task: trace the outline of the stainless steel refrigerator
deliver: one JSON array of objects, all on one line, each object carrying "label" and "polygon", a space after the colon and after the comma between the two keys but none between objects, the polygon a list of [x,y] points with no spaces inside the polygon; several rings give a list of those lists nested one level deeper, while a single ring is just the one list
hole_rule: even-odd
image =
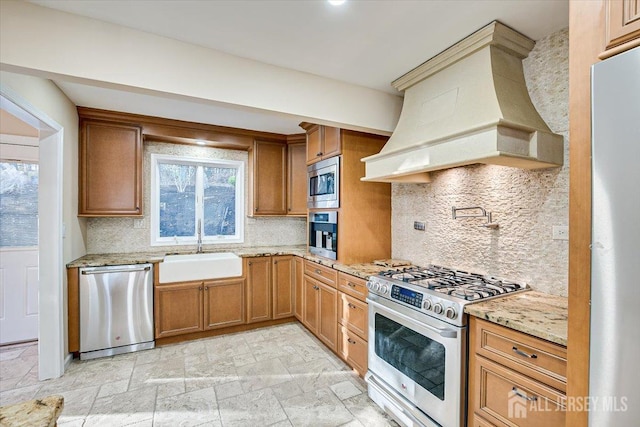
[{"label": "stainless steel refrigerator", "polygon": [[592,66],[592,221],[591,338],[590,345],[589,426],[637,426],[640,421],[640,46]]}]

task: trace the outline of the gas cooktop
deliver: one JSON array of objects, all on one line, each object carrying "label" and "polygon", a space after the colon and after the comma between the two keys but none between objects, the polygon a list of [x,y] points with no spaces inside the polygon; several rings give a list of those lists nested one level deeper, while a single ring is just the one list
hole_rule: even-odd
[{"label": "gas cooktop", "polygon": [[411,267],[400,270],[391,270],[382,272],[369,278],[368,287],[371,292],[432,316],[440,318],[450,323],[462,325],[466,322],[462,313],[465,305],[482,300],[503,296],[510,293],[529,290],[527,285],[491,276],[451,269],[439,266],[431,265],[427,267]]}]

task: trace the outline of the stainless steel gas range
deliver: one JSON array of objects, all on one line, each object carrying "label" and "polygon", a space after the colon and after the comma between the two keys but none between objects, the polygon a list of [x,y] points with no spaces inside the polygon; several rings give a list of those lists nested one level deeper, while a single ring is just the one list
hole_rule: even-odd
[{"label": "stainless steel gas range", "polygon": [[464,313],[464,306],[477,301],[503,296],[509,293],[529,290],[528,286],[497,278],[440,267],[434,265],[427,267],[412,267],[399,271],[387,271],[371,277],[368,282],[369,323],[368,360],[369,369],[366,376],[369,396],[381,407],[401,423],[410,426],[433,426],[456,427],[465,425],[466,413],[467,317]]}]

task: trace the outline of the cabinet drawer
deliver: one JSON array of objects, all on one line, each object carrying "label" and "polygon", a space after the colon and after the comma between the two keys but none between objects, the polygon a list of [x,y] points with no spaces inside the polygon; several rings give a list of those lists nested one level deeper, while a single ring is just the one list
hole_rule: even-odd
[{"label": "cabinet drawer", "polygon": [[368,342],[364,340],[343,326],[340,326],[338,332],[338,353],[344,360],[362,376],[366,373],[368,367],[367,358],[367,348]]},{"label": "cabinet drawer", "polygon": [[329,267],[325,266],[306,260],[305,261],[305,274],[322,282],[334,288],[337,288],[337,271]]},{"label": "cabinet drawer", "polygon": [[351,331],[359,335],[362,339],[367,340],[368,322],[368,305],[340,291],[339,295],[338,306],[338,319],[340,323]]},{"label": "cabinet drawer", "polygon": [[343,292],[362,301],[365,301],[368,294],[368,291],[365,280],[350,275],[345,273],[339,272],[338,275],[338,289]]},{"label": "cabinet drawer", "polygon": [[475,344],[471,351],[490,359],[533,378],[559,390],[566,391],[566,348],[483,320],[472,317],[471,323],[475,337]]},{"label": "cabinet drawer", "polygon": [[469,393],[475,394],[473,399],[474,404],[473,411],[493,424],[500,426],[508,426],[535,427],[539,426],[552,427],[560,427],[565,425],[566,398],[562,393],[534,380],[482,357],[475,355],[475,374],[476,381]]}]

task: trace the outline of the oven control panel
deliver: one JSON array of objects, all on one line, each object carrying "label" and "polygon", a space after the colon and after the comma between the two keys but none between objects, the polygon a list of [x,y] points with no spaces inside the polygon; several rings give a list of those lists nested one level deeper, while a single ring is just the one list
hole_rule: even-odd
[{"label": "oven control panel", "polygon": [[420,308],[422,307],[423,294],[397,285],[393,285],[391,292],[391,298],[392,298],[410,305]]}]

